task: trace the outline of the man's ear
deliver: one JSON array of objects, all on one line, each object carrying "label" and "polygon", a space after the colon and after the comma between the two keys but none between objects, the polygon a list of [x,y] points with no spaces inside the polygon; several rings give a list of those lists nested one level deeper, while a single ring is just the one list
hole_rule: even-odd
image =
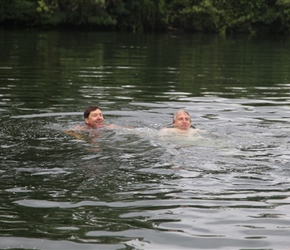
[{"label": "man's ear", "polygon": [[85,118],[85,122],[87,126],[89,123],[89,119],[87,118]]}]

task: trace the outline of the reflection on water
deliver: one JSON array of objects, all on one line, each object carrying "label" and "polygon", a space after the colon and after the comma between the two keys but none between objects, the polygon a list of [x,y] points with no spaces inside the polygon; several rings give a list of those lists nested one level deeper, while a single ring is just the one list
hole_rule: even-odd
[{"label": "reflection on water", "polygon": [[[164,35],[149,35],[138,37],[128,35],[82,33],[83,37],[76,34],[3,32],[4,38],[0,43],[6,49],[0,60],[0,105],[1,119],[0,140],[1,144],[0,159],[0,249],[223,249],[288,249],[290,224],[289,143],[290,122],[289,101],[289,58],[286,54],[288,41],[274,40],[225,39],[206,36],[172,37]],[[83,122],[82,111],[89,104],[97,104],[101,106],[107,122],[134,128],[129,129],[102,129],[75,137],[65,133],[67,129]],[[178,108],[184,108],[190,112],[195,126],[208,132],[196,138],[158,138],[158,131],[172,122],[172,115]]]}]

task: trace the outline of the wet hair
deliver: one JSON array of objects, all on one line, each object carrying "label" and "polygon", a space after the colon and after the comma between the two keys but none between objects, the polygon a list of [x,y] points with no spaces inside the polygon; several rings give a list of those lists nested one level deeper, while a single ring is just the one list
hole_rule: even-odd
[{"label": "wet hair", "polygon": [[[177,111],[174,115],[172,124],[169,126],[167,127],[174,127],[174,125],[173,125],[177,116],[177,114],[181,112],[187,114],[189,117],[191,122],[191,118],[189,112],[185,111],[187,110],[181,109]],[[190,127],[194,128],[196,127],[192,125]]]},{"label": "wet hair", "polygon": [[[181,109],[177,111],[174,115],[173,120],[173,125],[177,116],[177,114],[181,112],[187,114],[190,118],[190,116],[189,112],[188,112],[183,109]],[[191,117],[190,120],[191,122]]]},{"label": "wet hair", "polygon": [[101,108],[97,107],[99,106],[89,106],[84,112],[84,117],[85,119],[88,118],[91,112]]}]

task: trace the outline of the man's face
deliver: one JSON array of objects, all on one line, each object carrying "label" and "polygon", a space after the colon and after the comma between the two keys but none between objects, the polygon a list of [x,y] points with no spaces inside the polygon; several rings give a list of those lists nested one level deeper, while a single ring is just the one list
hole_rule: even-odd
[{"label": "man's face", "polygon": [[103,115],[100,109],[96,109],[96,110],[90,112],[90,113],[89,117],[85,119],[85,123],[89,126],[91,126],[93,128],[99,128],[103,127],[103,122],[104,120]]},{"label": "man's face", "polygon": [[178,112],[176,115],[176,117],[174,121],[174,126],[180,129],[185,130],[189,129],[191,127],[191,123],[190,116],[186,113],[182,112]]}]

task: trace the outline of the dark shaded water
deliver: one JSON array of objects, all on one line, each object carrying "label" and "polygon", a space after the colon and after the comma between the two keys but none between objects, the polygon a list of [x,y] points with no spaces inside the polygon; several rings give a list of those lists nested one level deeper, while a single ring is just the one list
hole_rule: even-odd
[{"label": "dark shaded water", "polygon": [[[141,35],[71,32],[38,32],[0,31],[1,56],[0,61],[0,163],[0,249],[171,249],[276,249],[290,249],[290,199],[289,166],[290,76],[289,37],[263,38],[236,37],[230,38],[201,35]],[[109,123],[135,127],[130,129],[103,130],[78,138],[65,134],[65,130],[83,122],[82,112],[88,105],[99,104]],[[194,126],[208,131],[202,138],[161,140],[157,136],[159,129],[171,123],[173,113],[180,108],[185,108],[191,113]]]}]

